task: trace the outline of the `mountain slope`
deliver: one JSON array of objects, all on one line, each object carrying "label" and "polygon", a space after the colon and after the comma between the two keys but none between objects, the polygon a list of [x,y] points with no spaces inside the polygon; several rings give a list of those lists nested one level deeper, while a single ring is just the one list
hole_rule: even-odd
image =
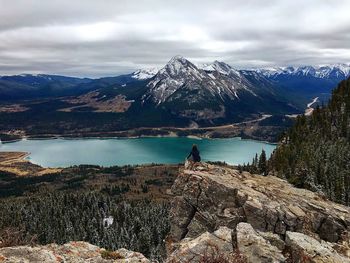
[{"label": "mountain slope", "polygon": [[304,187],[322,191],[331,199],[349,206],[350,202],[350,89],[350,78],[341,82],[333,92],[329,105],[321,109],[317,108],[309,118],[302,116],[298,118],[295,124],[286,135],[282,143],[273,155],[270,162],[271,169],[276,172],[279,176],[284,176],[291,182],[300,187]]}]

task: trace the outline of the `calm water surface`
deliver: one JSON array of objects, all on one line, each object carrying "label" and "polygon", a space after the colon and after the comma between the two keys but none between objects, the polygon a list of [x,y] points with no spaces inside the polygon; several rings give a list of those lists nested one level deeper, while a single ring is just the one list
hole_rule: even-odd
[{"label": "calm water surface", "polygon": [[56,139],[34,140],[22,140],[17,142],[0,144],[0,151],[23,151],[31,153],[28,158],[31,162],[46,167],[65,167],[73,165],[86,164],[93,164],[105,166],[132,164],[161,163],[176,163],[183,162],[191,148],[192,144],[197,144],[201,153],[201,156],[204,161],[224,161],[230,164],[241,164],[250,162],[256,153],[260,153],[263,148],[269,156],[277,145],[251,140],[243,140],[239,138],[219,139],[203,139],[155,137],[156,138],[118,139]]}]

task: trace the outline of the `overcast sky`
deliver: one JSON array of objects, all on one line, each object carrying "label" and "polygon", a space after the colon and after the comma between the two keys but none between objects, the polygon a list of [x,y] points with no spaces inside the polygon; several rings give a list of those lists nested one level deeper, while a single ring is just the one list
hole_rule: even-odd
[{"label": "overcast sky", "polygon": [[205,63],[220,59],[238,68],[311,64],[350,63],[350,0],[197,0],[126,0],[0,0],[0,75],[24,73],[44,73],[91,77],[116,75],[137,69],[163,65],[174,55],[181,55],[196,63]]}]

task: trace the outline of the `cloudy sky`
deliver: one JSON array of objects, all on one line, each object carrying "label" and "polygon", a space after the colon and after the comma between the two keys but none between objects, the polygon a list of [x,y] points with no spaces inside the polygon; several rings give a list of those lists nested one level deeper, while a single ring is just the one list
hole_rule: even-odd
[{"label": "cloudy sky", "polygon": [[205,63],[215,60],[222,60],[238,68],[310,64],[343,63],[350,63],[350,0],[344,0],[197,0],[60,0],[0,0],[0,75],[24,73],[49,73],[91,77],[115,75],[132,71],[136,69],[164,65],[172,56],[180,54],[196,63]]}]

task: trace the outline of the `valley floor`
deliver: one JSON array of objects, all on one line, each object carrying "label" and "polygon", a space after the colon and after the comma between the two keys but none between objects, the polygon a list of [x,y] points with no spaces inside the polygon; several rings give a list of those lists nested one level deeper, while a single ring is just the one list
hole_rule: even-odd
[{"label": "valley floor", "polygon": [[[290,126],[292,122],[288,117],[283,118],[282,116],[263,115],[254,119],[237,123],[228,124],[216,126],[198,127],[143,127],[127,130],[117,131],[93,132],[84,130],[71,132],[57,133],[40,133],[28,134],[23,130],[0,130],[0,139],[4,142],[9,142],[19,140],[25,138],[29,139],[40,138],[108,138],[126,138],[149,137],[187,137],[210,138],[224,138],[241,137],[244,139],[251,139],[270,142],[277,142],[281,133],[285,131]],[[288,120],[286,125],[283,120],[287,118]],[[273,119],[275,118],[279,119],[276,121]]]}]

